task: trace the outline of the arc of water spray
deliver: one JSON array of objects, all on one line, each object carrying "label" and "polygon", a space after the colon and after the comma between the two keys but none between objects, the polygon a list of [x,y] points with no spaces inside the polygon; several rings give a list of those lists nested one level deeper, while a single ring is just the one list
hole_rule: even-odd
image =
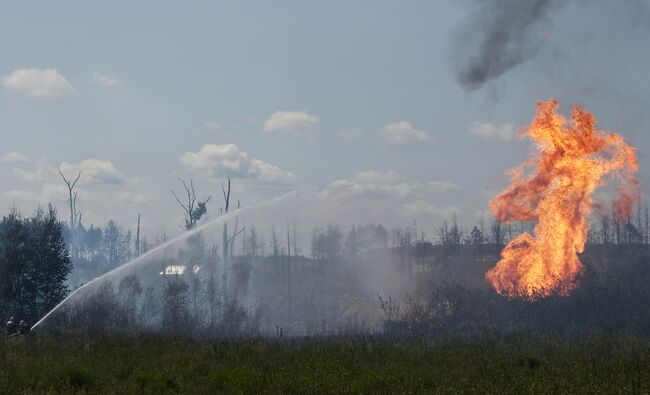
[{"label": "arc of water spray", "polygon": [[201,232],[206,228],[215,224],[221,221],[226,221],[239,215],[240,214],[253,208],[260,208],[274,204],[290,198],[298,196],[298,191],[293,191],[279,197],[253,205],[244,206],[212,220],[198,227],[184,233],[162,244],[142,255],[92,280],[77,288],[51,310],[42,317],[37,323],[32,326],[31,330],[34,330],[77,293],[93,284],[100,282],[105,278],[110,276],[120,271],[137,264],[159,250],[161,250],[176,242],[187,239],[193,235]]}]

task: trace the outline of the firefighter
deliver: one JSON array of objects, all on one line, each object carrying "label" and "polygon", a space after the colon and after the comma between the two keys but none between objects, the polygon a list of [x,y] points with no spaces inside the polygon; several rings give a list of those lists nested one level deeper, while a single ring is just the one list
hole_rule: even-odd
[{"label": "firefighter", "polygon": [[23,336],[27,335],[30,331],[30,328],[24,320],[21,320],[19,325],[18,328],[19,333]]},{"label": "firefighter", "polygon": [[8,337],[16,334],[17,332],[17,328],[16,324],[15,319],[14,317],[10,317],[9,321],[6,324],[6,332]]}]

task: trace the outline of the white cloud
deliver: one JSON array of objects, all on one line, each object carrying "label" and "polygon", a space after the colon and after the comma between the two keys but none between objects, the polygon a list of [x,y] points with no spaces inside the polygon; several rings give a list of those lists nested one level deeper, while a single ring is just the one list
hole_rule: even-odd
[{"label": "white cloud", "polygon": [[373,198],[388,199],[414,197],[425,197],[437,192],[453,190],[459,188],[456,184],[446,181],[438,181],[422,182],[406,180],[396,170],[390,170],[386,172],[370,171],[364,171],[357,173],[352,179],[342,179],[336,180],[331,183],[325,188],[324,193],[331,197],[346,199]]},{"label": "white cloud", "polygon": [[[68,189],[61,183],[55,183],[47,182],[42,185],[40,191],[36,192],[25,190],[14,190],[4,193],[5,197],[13,201],[27,201],[41,203],[49,203],[64,202],[68,197]],[[77,191],[79,200],[83,200],[88,199],[89,195],[87,190],[80,188]]]},{"label": "white cloud", "polygon": [[37,194],[31,191],[23,190],[10,190],[12,191],[4,192],[4,196],[11,201],[39,201]]},{"label": "white cloud", "polygon": [[20,168],[13,168],[13,175],[23,181],[30,183],[29,185],[17,185],[12,187],[5,193],[0,192],[0,197],[8,202],[22,207],[38,205],[42,206],[51,203],[60,209],[61,218],[66,218],[68,211],[67,201],[68,197],[68,190],[58,172],[58,167],[68,179],[75,179],[79,171],[83,171],[75,190],[77,195],[78,209],[82,211],[86,223],[105,221],[111,218],[118,220],[128,211],[130,216],[140,211],[140,207],[148,205],[150,198],[136,190],[136,180],[123,175],[111,161],[89,158],[76,163],[64,162],[58,166],[49,164],[46,158],[42,158]]},{"label": "white cloud", "polygon": [[77,174],[81,171],[82,175],[79,181],[79,185],[87,185],[91,184],[102,185],[124,185],[128,180],[116,167],[112,162],[105,160],[90,158],[77,163],[62,162],[58,167],[49,165],[44,159],[31,169],[17,168],[12,169],[13,175],[19,179],[31,183],[47,182],[53,180],[61,180],[57,170],[60,169],[67,178],[76,178]]},{"label": "white cloud", "polygon": [[246,178],[261,181],[275,183],[294,183],[296,178],[294,174],[259,159],[249,158],[247,153],[234,144],[205,144],[199,151],[195,152],[188,151],[179,158],[179,162],[189,171],[199,171],[211,178],[227,177],[240,178]]},{"label": "white cloud", "polygon": [[12,171],[13,175],[19,179],[31,183],[36,183],[41,182],[49,178],[53,175],[51,172],[52,168],[45,166],[38,166],[32,170],[20,168],[13,168]]},{"label": "white cloud", "polygon": [[374,171],[363,171],[358,173],[350,179],[342,179],[336,180],[326,186],[320,196],[324,201],[349,213],[347,215],[374,219],[391,223],[402,221],[406,218],[424,218],[428,221],[440,218],[447,218],[456,213],[460,213],[460,209],[450,204],[440,204],[451,200],[453,196],[448,195],[449,191],[460,189],[457,185],[448,181],[434,181],[424,182],[408,180],[394,170],[384,172]]},{"label": "white cloud", "polygon": [[96,184],[119,185],[124,185],[128,179],[120,172],[112,162],[105,160],[91,158],[75,164],[67,162],[63,162],[59,167],[66,177],[75,177],[81,171],[82,175],[79,182],[85,184]]},{"label": "white cloud", "polygon": [[423,142],[433,140],[428,132],[416,129],[410,122],[404,121],[393,123],[384,126],[380,131],[380,135],[387,140],[390,144],[399,145],[411,142],[415,142],[419,141]]},{"label": "white cloud", "polygon": [[27,156],[15,151],[14,151],[4,154],[0,160],[3,162],[9,163],[18,162],[28,162],[31,160]]},{"label": "white cloud", "polygon": [[478,136],[485,138],[498,138],[504,141],[509,141],[512,139],[516,132],[513,125],[510,123],[505,124],[500,126],[489,123],[484,123],[477,121],[471,125],[470,130],[470,134]]},{"label": "white cloud", "polygon": [[263,130],[270,133],[273,132],[285,135],[299,135],[309,133],[312,129],[319,121],[318,117],[305,112],[293,111],[277,111],[270,116],[264,123]]},{"label": "white cloud", "polygon": [[34,97],[53,97],[75,92],[74,87],[55,69],[46,69],[27,68],[15,70],[2,78],[2,83],[6,88],[20,92],[27,96]]},{"label": "white cloud", "polygon": [[[122,190],[118,190],[102,188],[98,189],[89,189],[90,185],[85,187],[78,187],[74,190],[77,192],[78,199],[85,207],[91,202],[94,204],[111,205],[117,204],[140,205],[147,203],[148,199],[146,195],[139,193]],[[48,203],[62,203],[67,202],[68,196],[68,190],[63,182],[45,182],[37,192],[29,190],[21,189],[12,190],[4,193],[4,196],[11,201],[21,201],[34,202],[43,204]]]},{"label": "white cloud", "polygon": [[339,137],[346,140],[357,140],[365,136],[365,132],[364,131],[359,129],[354,128],[352,129],[343,129],[338,132]]},{"label": "white cloud", "polygon": [[114,78],[108,76],[104,74],[98,72],[94,72],[92,78],[93,81],[103,86],[108,87],[113,87],[120,84],[120,81]]}]

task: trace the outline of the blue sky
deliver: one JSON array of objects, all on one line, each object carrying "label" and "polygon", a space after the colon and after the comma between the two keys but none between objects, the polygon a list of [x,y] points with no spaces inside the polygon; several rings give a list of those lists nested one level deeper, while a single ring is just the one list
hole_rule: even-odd
[{"label": "blue sky", "polygon": [[83,168],[79,204],[87,223],[103,223],[113,217],[128,227],[140,211],[149,234],[180,232],[180,213],[168,190],[179,187],[176,177],[195,178],[200,195],[220,193],[219,183],[230,174],[244,204],[306,187],[351,194],[367,201],[401,206],[391,222],[408,224],[414,216],[432,225],[455,212],[469,225],[502,183],[501,175],[526,157],[529,144],[510,137],[533,117],[536,101],[557,96],[566,110],[575,102],[594,112],[603,128],[619,131],[640,149],[642,181],[647,185],[650,93],[647,74],[650,64],[650,28],[642,2],[598,2],[588,9],[576,0],[554,13],[534,33],[543,35],[542,46],[534,57],[475,91],[467,93],[457,82],[452,57],[456,36],[467,19],[468,3],[445,1],[355,1],[105,2],[66,1],[3,3],[0,7],[0,133],[3,138],[0,167],[1,201],[6,210],[14,204],[26,212],[51,200],[66,214],[57,165],[71,174]]}]

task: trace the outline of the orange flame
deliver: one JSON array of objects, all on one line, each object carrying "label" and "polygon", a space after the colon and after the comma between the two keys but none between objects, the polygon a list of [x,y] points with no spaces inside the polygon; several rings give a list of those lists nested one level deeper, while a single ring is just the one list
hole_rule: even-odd
[{"label": "orange flame", "polygon": [[[592,196],[596,188],[605,184],[605,176],[611,176],[619,180],[618,195],[614,203],[614,217],[620,221],[628,220],[634,205],[640,198],[640,185],[635,175],[639,168],[635,149],[627,144],[620,134],[598,131],[595,117],[578,106],[573,107],[569,124],[563,116],[556,113],[558,102],[554,99],[537,104],[537,113],[529,127],[520,133],[520,138],[528,137],[537,143],[538,149],[529,159],[511,172],[511,185],[490,201],[490,207],[499,222],[524,221],[537,221],[533,235],[523,233],[509,242],[502,252],[500,262],[486,274],[487,279],[498,293],[511,297],[524,297],[532,300],[553,294],[568,295],[576,286],[576,277],[581,270],[582,266],[577,254],[582,253],[588,237],[590,212],[595,207]],[[526,176],[526,171],[533,173]]]}]

